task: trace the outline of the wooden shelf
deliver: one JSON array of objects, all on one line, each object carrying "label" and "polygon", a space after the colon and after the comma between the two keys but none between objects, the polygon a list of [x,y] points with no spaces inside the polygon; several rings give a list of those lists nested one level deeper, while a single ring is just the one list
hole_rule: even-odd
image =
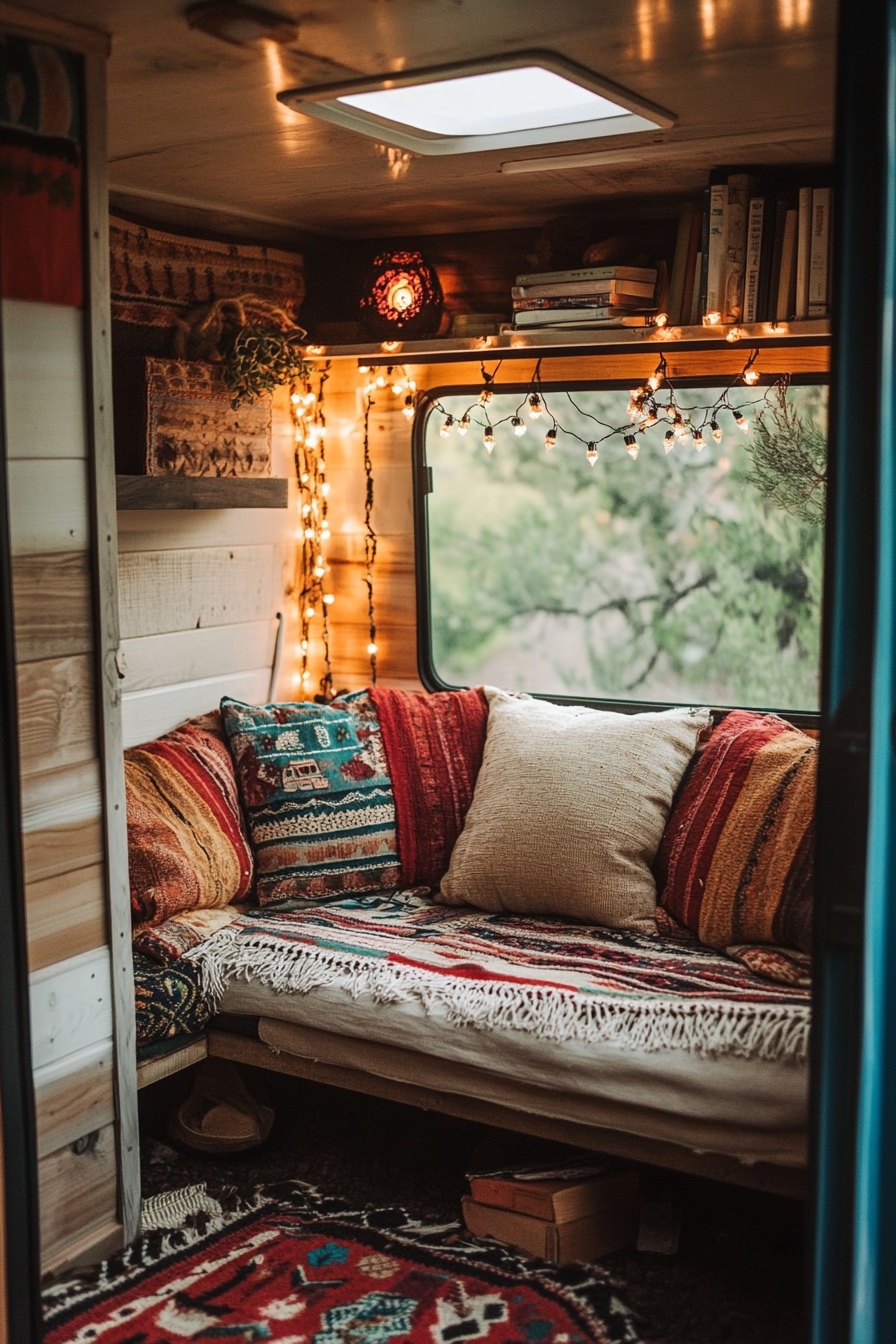
[{"label": "wooden shelf", "polygon": [[288,478],[150,476],[129,476],[117,475],[116,480],[117,506],[119,510],[174,510],[257,508],[284,509],[288,506]]},{"label": "wooden shelf", "polygon": [[469,359],[470,355],[488,359],[497,356],[503,358],[617,352],[647,346],[675,347],[689,349],[732,347],[748,351],[756,346],[769,347],[803,344],[828,344],[830,339],[830,323],[826,318],[777,324],[761,323],[737,327],[742,334],[736,342],[730,344],[727,338],[732,326],[704,326],[613,328],[570,330],[505,331],[498,335],[460,339],[449,337],[427,340],[398,342],[398,349],[387,349],[379,343],[306,347],[311,359],[369,359],[372,364],[403,364]]}]

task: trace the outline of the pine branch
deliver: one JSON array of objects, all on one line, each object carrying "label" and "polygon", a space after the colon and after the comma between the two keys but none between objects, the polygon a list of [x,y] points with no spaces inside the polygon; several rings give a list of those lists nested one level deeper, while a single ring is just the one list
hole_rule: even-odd
[{"label": "pine branch", "polygon": [[812,419],[804,421],[787,398],[786,385],[777,388],[777,395],[759,415],[753,442],[746,445],[754,466],[746,479],[776,506],[804,521],[817,525],[824,519],[827,472],[827,448],[825,434]]}]

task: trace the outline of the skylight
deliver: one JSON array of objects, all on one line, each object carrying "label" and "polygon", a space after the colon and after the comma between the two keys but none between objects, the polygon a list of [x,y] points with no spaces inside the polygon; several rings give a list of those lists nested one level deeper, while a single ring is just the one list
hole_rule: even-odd
[{"label": "skylight", "polygon": [[296,111],[328,121],[398,147],[426,155],[463,153],[641,132],[674,125],[675,116],[551,52],[529,52],[446,67],[393,74],[325,86],[288,90],[277,97]]},{"label": "skylight", "polygon": [[551,71],[534,65],[518,69],[504,70],[401,88],[341,97],[337,101],[389,120],[436,134],[448,136],[488,135],[564,125],[626,115],[627,109]]}]

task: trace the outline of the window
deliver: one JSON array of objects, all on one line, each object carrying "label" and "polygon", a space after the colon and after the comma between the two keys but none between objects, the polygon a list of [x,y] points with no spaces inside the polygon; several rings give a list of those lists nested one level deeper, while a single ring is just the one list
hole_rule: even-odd
[{"label": "window", "polygon": [[[430,679],[447,686],[489,683],[533,693],[643,703],[696,703],[812,712],[818,710],[824,476],[827,390],[821,385],[722,388],[676,384],[676,399],[706,437],[701,451],[690,437],[664,452],[668,424],[660,423],[637,436],[634,461],[614,427],[630,427],[627,388],[544,389],[542,415],[531,418],[525,389],[496,393],[488,407],[480,407],[476,388],[438,393],[423,428],[423,451],[433,484],[426,507]],[[550,455],[543,443],[555,417],[561,427]],[[482,443],[486,417],[495,428],[491,455]],[[711,407],[724,397],[726,404],[715,415],[717,440],[710,431]],[[472,420],[463,436],[456,430],[466,411]],[[585,452],[590,442],[600,454],[592,466]],[[739,432],[737,416],[744,416],[750,433]],[[446,416],[454,421],[443,438]]]}]

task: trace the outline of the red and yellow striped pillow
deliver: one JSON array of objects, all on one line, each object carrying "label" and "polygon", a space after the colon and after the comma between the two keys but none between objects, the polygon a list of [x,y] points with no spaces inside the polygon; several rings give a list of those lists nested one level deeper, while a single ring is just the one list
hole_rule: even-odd
[{"label": "red and yellow striped pillow", "polygon": [[773,714],[733,710],[714,731],[702,756],[698,759],[670,815],[657,859],[657,876],[662,906],[699,936],[702,942],[717,948],[756,942],[811,951],[813,829],[818,743]]}]

